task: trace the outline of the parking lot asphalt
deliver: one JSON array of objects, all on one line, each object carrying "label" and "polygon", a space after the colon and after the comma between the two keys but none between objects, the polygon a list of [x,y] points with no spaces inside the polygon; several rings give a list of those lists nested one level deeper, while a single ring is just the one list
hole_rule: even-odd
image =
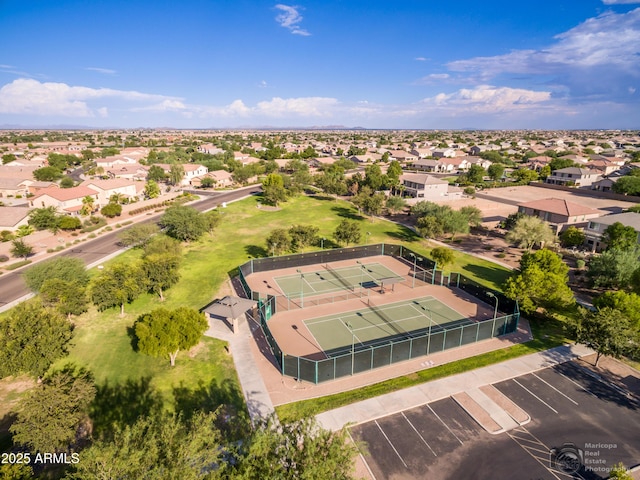
[{"label": "parking lot asphalt", "polygon": [[380,479],[521,479],[561,479],[572,478],[590,480],[608,478],[609,469],[620,461],[629,468],[640,463],[640,437],[637,432],[640,421],[640,392],[628,392],[609,382],[605,376],[595,373],[577,361],[571,361],[495,383],[494,387],[525,411],[532,420],[500,434],[490,434],[450,397],[354,426],[350,429],[352,436],[358,443],[373,478]]}]

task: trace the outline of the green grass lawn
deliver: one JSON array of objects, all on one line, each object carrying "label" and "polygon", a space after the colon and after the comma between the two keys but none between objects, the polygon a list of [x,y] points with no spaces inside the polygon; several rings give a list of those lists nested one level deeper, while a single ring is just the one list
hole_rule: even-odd
[{"label": "green grass lawn", "polygon": [[[138,315],[161,306],[168,308],[186,306],[199,309],[215,299],[221,286],[237,273],[237,267],[251,258],[269,256],[264,240],[274,228],[288,228],[296,224],[313,225],[319,228],[319,236],[325,238],[325,248],[337,247],[332,238],[336,227],[343,218],[359,220],[363,234],[361,243],[403,243],[420,254],[428,255],[429,243],[409,229],[386,220],[363,218],[349,203],[326,198],[300,196],[282,204],[279,211],[269,211],[257,208],[260,198],[253,197],[229,204],[223,211],[223,217],[219,226],[211,235],[207,234],[200,241],[186,245],[179,283],[166,291],[166,301],[162,304],[157,296],[145,294],[125,308],[126,315],[120,319],[118,308],[99,313],[94,309],[74,320],[76,324],[75,336],[69,356],[56,364],[56,368],[70,362],[90,369],[106,397],[115,402],[129,402],[132,398],[112,396],[119,389],[131,393],[131,397],[143,394],[145,389],[159,394],[167,409],[180,408],[185,405],[189,396],[196,398],[200,404],[211,403],[212,398],[243,404],[231,356],[226,352],[224,342],[206,338],[191,352],[180,352],[174,369],[170,367],[168,359],[148,357],[134,351],[128,331]],[[451,269],[494,288],[498,287],[508,275],[508,271],[492,263],[456,252],[456,260]],[[131,250],[106,263],[134,261],[140,254],[140,250]]]}]

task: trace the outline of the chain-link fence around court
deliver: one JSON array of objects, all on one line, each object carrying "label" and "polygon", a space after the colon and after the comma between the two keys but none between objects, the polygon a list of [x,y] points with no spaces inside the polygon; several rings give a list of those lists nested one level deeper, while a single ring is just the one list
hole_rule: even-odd
[{"label": "chain-link fence around court", "polygon": [[[240,280],[247,297],[259,301],[260,320],[265,336],[279,365],[282,374],[316,384],[380,367],[487,339],[516,332],[520,314],[517,302],[496,291],[489,289],[458,273],[446,275],[437,270],[437,264],[401,245],[377,244],[350,248],[337,249],[252,260],[240,266]],[[286,297],[287,307],[283,308],[284,299],[279,296],[252,291],[245,278],[252,273],[374,256],[387,255],[403,260],[412,267],[414,277],[425,283],[460,289],[482,302],[495,307],[494,318],[482,321],[469,320],[426,329],[422,332],[412,332],[410,339],[404,336],[381,339],[374,345],[353,345],[350,352],[319,360],[295,356],[283,352],[269,329],[268,321],[279,310],[289,310],[293,301]],[[324,304],[353,298],[353,294],[346,292],[324,299]],[[305,302],[305,308],[321,303]]]}]

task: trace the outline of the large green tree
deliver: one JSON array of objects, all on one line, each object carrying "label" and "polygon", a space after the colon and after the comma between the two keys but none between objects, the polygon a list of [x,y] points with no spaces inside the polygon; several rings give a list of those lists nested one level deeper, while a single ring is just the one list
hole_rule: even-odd
[{"label": "large green tree", "polygon": [[13,239],[12,242],[12,246],[10,249],[10,253],[15,257],[22,257],[25,259],[29,256],[33,254],[34,248],[21,239]]},{"label": "large green tree", "polygon": [[294,225],[289,229],[289,233],[292,243],[292,247],[294,251],[298,251],[310,245],[317,243],[319,228],[311,225]]},{"label": "large green tree", "polygon": [[628,289],[638,288],[634,281],[636,273],[640,271],[640,246],[636,246],[632,248],[624,250],[618,249],[610,249],[597,256],[595,256],[589,261],[588,266],[587,274],[590,279],[593,286],[599,288]]},{"label": "large green tree", "polygon": [[536,245],[543,246],[554,241],[554,235],[549,225],[543,220],[537,217],[524,216],[518,219],[513,227],[505,237],[506,242],[517,244],[520,248],[524,248],[530,250]]},{"label": "large green tree", "polygon": [[12,425],[10,429],[15,443],[26,446],[32,451],[47,452],[65,451],[78,440],[78,432],[82,422],[87,420],[89,405],[95,396],[96,390],[91,377],[86,371],[75,371],[69,367],[54,373],[39,385],[21,402],[17,419]]},{"label": "large green tree", "polygon": [[146,281],[147,287],[149,291],[158,294],[162,302],[164,298],[163,292],[178,282],[180,276],[179,271],[181,256],[164,253],[152,253],[154,254],[145,255],[142,262],[142,268]]},{"label": "large green tree", "polygon": [[90,287],[90,296],[92,301],[99,310],[120,306],[120,315],[124,317],[124,308],[126,303],[130,303],[136,299],[142,292],[146,291],[146,278],[144,272],[138,263],[118,263],[105,268],[98,276],[93,278]]},{"label": "large green tree", "polygon": [[221,433],[216,427],[216,413],[197,413],[187,422],[179,415],[160,414],[149,417],[141,416],[130,426],[114,426],[112,438],[98,439],[89,447],[82,451],[81,461],[71,467],[71,471],[66,478],[70,480],[129,479],[163,480],[170,479],[191,480],[223,478],[222,474],[226,469],[227,465],[223,457],[225,451],[221,443]]},{"label": "large green tree", "polygon": [[607,249],[619,249],[623,250],[631,248],[638,244],[638,234],[632,226],[625,226],[620,222],[616,222],[607,227],[602,234],[602,241],[607,245]]},{"label": "large green tree", "polygon": [[271,478],[284,480],[319,479],[351,480],[354,474],[355,461],[358,451],[354,444],[348,440],[348,433],[346,429],[337,432],[333,432],[320,428],[312,417],[289,423],[282,424],[271,421],[260,425],[247,440],[231,478],[246,479]]},{"label": "large green tree", "polygon": [[175,186],[180,184],[184,177],[185,173],[184,166],[181,164],[172,164],[169,171],[168,175],[168,179],[171,184]]},{"label": "large green tree", "polygon": [[58,224],[58,216],[56,207],[50,206],[51,207],[35,208],[29,212],[29,217],[28,224],[33,226],[38,230],[57,230]]},{"label": "large green tree", "polygon": [[126,247],[143,247],[156,235],[161,231],[157,224],[153,223],[139,223],[119,232],[118,236],[120,245]]},{"label": "large green tree", "polygon": [[263,197],[265,203],[276,206],[281,202],[287,201],[287,191],[284,186],[284,181],[282,176],[276,173],[271,173],[262,181]]},{"label": "large green tree", "polygon": [[584,244],[586,237],[583,229],[578,228],[574,226],[570,226],[561,233],[559,237],[562,245],[567,248],[580,246]]},{"label": "large green tree", "polygon": [[621,311],[607,307],[591,311],[581,308],[581,313],[574,321],[574,325],[577,341],[595,350],[597,354],[595,363],[595,367],[602,355],[619,358],[623,355],[638,350],[639,334],[638,329],[633,329],[630,321]]},{"label": "large green tree", "polygon": [[194,208],[189,206],[177,205],[167,209],[161,218],[159,223],[165,230],[167,235],[178,240],[187,242],[198,240],[208,229],[208,225],[204,216]]},{"label": "large green tree", "polygon": [[30,289],[35,292],[39,292],[43,284],[48,280],[57,279],[69,282],[75,282],[82,286],[86,286],[89,281],[89,275],[82,260],[75,258],[61,256],[48,260],[39,263],[25,271],[24,276],[25,282]]},{"label": "large green tree", "polygon": [[343,244],[347,246],[353,243],[357,243],[360,241],[362,234],[359,224],[356,221],[345,219],[344,218],[336,228],[333,235],[336,240],[339,244]]},{"label": "large green tree", "polygon": [[69,318],[73,315],[79,315],[87,311],[87,307],[89,302],[86,291],[86,286],[76,281],[69,281],[57,278],[52,278],[46,280],[42,285],[40,291],[40,295],[44,305],[55,308],[61,313]]},{"label": "large green tree", "polygon": [[552,308],[560,308],[572,304],[574,300],[573,293],[568,285],[568,267],[557,254],[547,249],[543,249],[534,253],[524,252],[520,264],[520,269],[509,277],[503,286],[503,290],[508,297],[518,300],[521,309],[528,313],[535,311],[537,307]]},{"label": "large green tree", "polygon": [[597,308],[603,308],[607,307],[621,311],[640,332],[640,295],[634,293],[630,293],[620,290],[615,291],[608,291],[593,299],[593,305]]},{"label": "large green tree", "polygon": [[51,364],[66,355],[69,342],[73,336],[72,326],[63,315],[53,309],[44,307],[40,304],[35,302],[25,302],[10,310],[8,316],[0,322],[0,377],[25,373],[40,377],[47,371]]},{"label": "large green tree", "polygon": [[266,242],[269,253],[273,256],[275,255],[279,255],[284,252],[288,251],[292,249],[292,239],[290,235],[288,230],[280,228],[272,230],[266,239]]},{"label": "large green tree", "polygon": [[437,264],[443,272],[447,266],[453,263],[455,259],[455,255],[452,249],[444,247],[436,247],[431,250],[429,255]]},{"label": "large green tree", "polygon": [[175,366],[175,361],[179,351],[188,349],[196,345],[208,327],[208,323],[204,314],[192,309],[183,307],[173,310],[169,310],[161,308],[139,316],[134,326],[135,335],[137,339],[138,348],[141,352],[151,356],[160,357],[169,357],[171,366]]}]

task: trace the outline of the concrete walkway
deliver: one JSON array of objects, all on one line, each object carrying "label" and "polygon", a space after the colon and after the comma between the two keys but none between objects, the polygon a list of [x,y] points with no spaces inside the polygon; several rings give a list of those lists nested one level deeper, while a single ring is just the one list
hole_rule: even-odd
[{"label": "concrete walkway", "polygon": [[210,326],[205,335],[227,341],[229,345],[229,349],[232,356],[252,423],[265,419],[274,413],[274,407],[259,369],[257,368],[251,345],[254,341],[252,333],[253,329],[259,328],[259,325],[244,316],[237,324],[237,333],[234,334],[226,324],[219,320],[209,320]]},{"label": "concrete walkway", "polygon": [[369,421],[416,407],[463,392],[471,392],[475,397],[477,388],[529,373],[593,353],[589,348],[579,345],[557,347],[549,350],[513,359],[494,365],[436,380],[325,412],[316,416],[320,425],[326,429],[336,431],[348,424],[357,424]]}]

